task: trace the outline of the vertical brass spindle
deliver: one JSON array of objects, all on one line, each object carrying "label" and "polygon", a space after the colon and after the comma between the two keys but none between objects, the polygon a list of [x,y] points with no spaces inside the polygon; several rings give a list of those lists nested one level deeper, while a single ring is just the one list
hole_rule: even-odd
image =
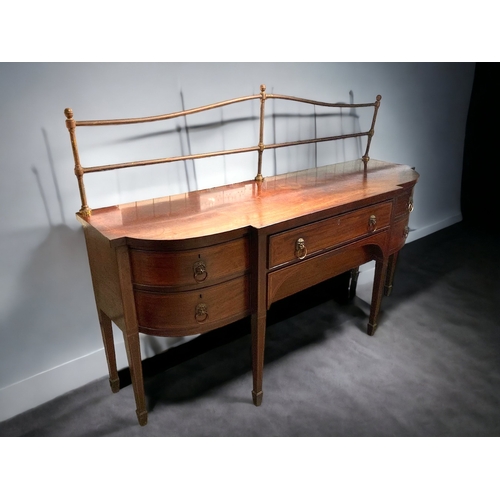
[{"label": "vertical brass spindle", "polygon": [[266,87],[263,83],[260,87],[261,92],[260,121],[259,143],[258,160],[258,173],[256,177],[255,176],[255,181],[263,181],[262,170],[262,157],[264,149],[264,115],[266,95]]},{"label": "vertical brass spindle", "polygon": [[69,131],[72,149],[75,163],[75,167],[74,171],[77,178],[82,206],[78,214],[83,217],[89,217],[91,214],[91,210],[87,203],[85,188],[83,181],[83,176],[84,172],[80,162],[75,130],[76,130],[76,123],[73,117],[73,110],[67,107],[64,111],[66,118],[66,125]]},{"label": "vertical brass spindle", "polygon": [[368,155],[371,142],[372,138],[374,134],[374,129],[377,115],[379,107],[380,107],[381,95],[377,95],[376,100],[374,104],[374,112],[371,127],[368,133],[368,137],[366,149],[365,153],[362,158],[363,164],[364,162],[364,166],[365,172],[367,168],[367,164],[370,159]]}]

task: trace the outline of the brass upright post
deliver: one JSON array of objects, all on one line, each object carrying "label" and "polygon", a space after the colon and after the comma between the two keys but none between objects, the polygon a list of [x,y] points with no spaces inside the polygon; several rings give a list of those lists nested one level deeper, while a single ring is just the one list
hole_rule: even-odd
[{"label": "brass upright post", "polygon": [[258,148],[258,171],[255,181],[263,181],[262,170],[262,158],[263,152],[265,148],[264,143],[264,117],[266,94],[266,87],[263,83],[260,87],[261,93],[260,119],[259,143]]},{"label": "brass upright post", "polygon": [[85,188],[83,181],[83,176],[84,172],[80,162],[75,130],[76,128],[76,123],[73,117],[73,110],[67,107],[64,111],[66,118],[66,125],[69,131],[72,149],[75,163],[75,167],[74,171],[77,178],[81,201],[81,208],[78,214],[83,217],[90,217],[91,211],[87,203]]},{"label": "brass upright post", "polygon": [[380,107],[381,95],[377,95],[376,100],[374,104],[374,112],[371,127],[368,133],[368,137],[366,149],[365,153],[362,158],[364,164],[364,168],[366,172],[367,169],[367,164],[370,159],[368,155],[372,137],[373,137],[374,133],[374,129],[377,115],[379,107]]}]

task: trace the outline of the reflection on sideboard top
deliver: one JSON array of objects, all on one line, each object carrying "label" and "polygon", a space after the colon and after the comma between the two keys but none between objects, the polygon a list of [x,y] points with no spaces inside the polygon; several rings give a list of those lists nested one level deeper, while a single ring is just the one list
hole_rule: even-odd
[{"label": "reflection on sideboard top", "polygon": [[181,194],[97,209],[87,218],[77,217],[84,223],[90,224],[112,241],[126,237],[150,240],[173,240],[207,236],[249,227],[265,227],[314,212],[319,212],[337,206],[347,207],[350,199],[358,200],[394,191],[417,178],[418,174],[410,167],[377,160],[370,160],[366,172],[362,160],[346,162],[269,177],[260,182],[249,181]]}]

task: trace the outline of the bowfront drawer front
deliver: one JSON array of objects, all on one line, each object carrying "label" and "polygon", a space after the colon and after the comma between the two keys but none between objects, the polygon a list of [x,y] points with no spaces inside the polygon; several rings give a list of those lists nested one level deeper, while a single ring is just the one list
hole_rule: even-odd
[{"label": "bowfront drawer front", "polygon": [[249,268],[249,251],[248,238],[244,237],[225,243],[193,250],[173,251],[159,251],[130,249],[130,255],[133,281],[136,285],[171,287],[194,286],[208,286],[247,272]]},{"label": "bowfront drawer front", "polygon": [[249,287],[249,279],[247,275],[221,284],[194,291],[167,293],[157,293],[140,290],[135,290],[135,301],[139,327],[139,331],[156,335],[179,336],[205,332],[219,327],[246,316],[250,310]]},{"label": "bowfront drawer front", "polygon": [[281,233],[270,237],[269,250],[269,269],[285,263],[302,260],[307,256],[348,242],[360,237],[372,234],[389,226],[391,219],[392,202],[384,202],[370,207],[364,208]]},{"label": "bowfront drawer front", "polygon": [[405,191],[396,197],[394,207],[394,214],[395,218],[397,218],[406,216],[413,211],[413,202],[412,189],[405,190]]},{"label": "bowfront drawer front", "polygon": [[394,221],[391,228],[391,234],[389,247],[391,253],[398,251],[404,246],[409,233],[409,220],[410,214],[413,210],[414,207],[413,202],[413,188],[406,190],[395,198],[394,211]]},{"label": "bowfront drawer front", "polygon": [[391,254],[392,253],[401,249],[404,245],[408,236],[409,232],[409,225],[408,227],[409,219],[409,215],[406,215],[406,217],[402,218],[394,223],[391,229],[390,245],[389,245]]}]

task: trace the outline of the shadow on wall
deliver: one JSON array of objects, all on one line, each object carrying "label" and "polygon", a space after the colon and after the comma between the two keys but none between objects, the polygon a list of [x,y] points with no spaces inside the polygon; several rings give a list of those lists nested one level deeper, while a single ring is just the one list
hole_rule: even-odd
[{"label": "shadow on wall", "polygon": [[[0,365],[0,377],[2,388],[71,360],[100,347],[99,327],[96,316],[84,239],[81,230],[74,230],[64,225],[58,225],[47,229],[26,232],[13,242],[10,251],[15,252],[15,246],[20,243],[33,248],[31,260],[19,276],[17,287],[17,298],[14,309],[2,320],[2,361]],[[35,242],[43,240],[38,246]]]},{"label": "shadow on wall", "polygon": [[0,389],[16,383],[101,348],[98,322],[96,315],[83,233],[80,227],[76,230],[67,226],[63,203],[50,146],[46,131],[41,128],[47,155],[48,172],[42,171],[35,165],[30,166],[38,188],[47,222],[45,226],[16,232],[14,237],[6,238],[2,243],[2,251],[16,261],[17,255],[28,254],[28,261],[24,268],[14,275],[11,293],[15,295],[13,309],[7,310],[2,320],[0,334],[2,349],[0,356]]},{"label": "shadow on wall", "polygon": [[[16,288],[15,306],[2,320],[0,332],[0,389],[60,366],[103,349],[91,280],[83,232],[81,228],[74,230],[65,225],[56,225],[47,230],[27,231],[10,243],[6,250],[14,253],[16,245],[23,244],[31,248],[31,259],[19,276]],[[154,355],[186,339],[168,339],[141,336],[141,349],[143,358]],[[113,325],[116,341],[122,344],[122,335],[117,327]],[[102,351],[103,376],[106,369],[106,358]],[[117,348],[117,355],[124,353],[124,346]]]},{"label": "shadow on wall", "polygon": [[[49,172],[40,172],[36,165],[31,167],[47,219],[47,225],[16,232],[14,236],[5,238],[2,242],[2,250],[15,264],[18,254],[22,260],[22,254],[28,255],[28,263],[18,272],[14,271],[11,292],[15,296],[12,309],[7,309],[2,319],[0,334],[2,349],[0,356],[0,388],[16,383],[101,348],[98,322],[96,316],[84,239],[82,229],[74,230],[67,226],[61,194],[54,163],[46,131],[41,129],[46,149]],[[42,179],[48,182],[52,181],[53,186],[42,183]]]}]

